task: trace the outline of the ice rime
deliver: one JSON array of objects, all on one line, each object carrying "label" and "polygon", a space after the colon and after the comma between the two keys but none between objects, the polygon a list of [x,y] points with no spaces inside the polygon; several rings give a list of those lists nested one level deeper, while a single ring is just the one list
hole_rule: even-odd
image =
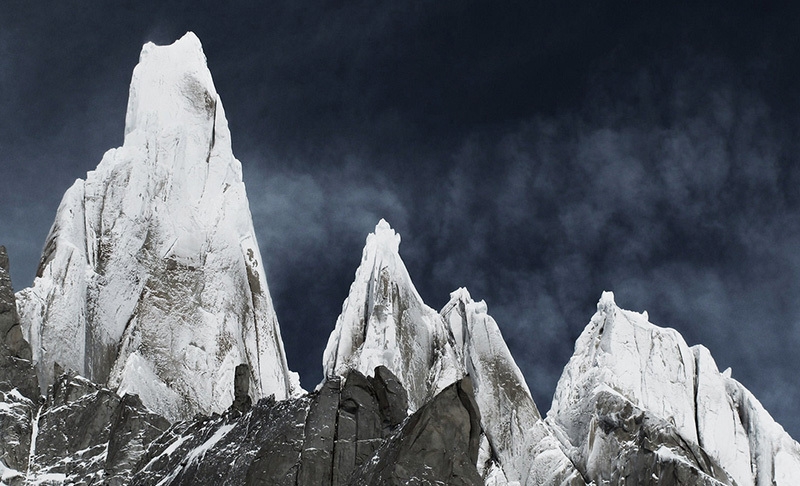
[{"label": "ice rime", "polygon": [[463,336],[459,339],[460,353],[464,359],[466,372],[471,376],[474,385],[476,401],[480,410],[482,429],[499,464],[488,464],[486,480],[487,484],[504,484],[499,478],[522,485],[584,485],[581,476],[561,449],[558,441],[539,413],[521,371],[516,364],[495,321],[487,312],[487,305],[483,301],[475,302],[466,289],[461,288],[451,293],[451,299],[441,312],[455,335]]},{"label": "ice rime", "polygon": [[[326,377],[345,376],[349,370],[356,370],[366,375],[372,375],[377,366],[384,365],[394,373],[408,391],[411,410],[415,410],[427,401],[437,389],[442,389],[459,379],[464,373],[452,369],[459,366],[454,346],[454,339],[439,314],[423,302],[412,282],[399,254],[400,237],[384,219],[376,225],[375,232],[368,235],[361,262],[333,332],[330,336],[323,357],[324,373]],[[441,380],[449,381],[441,387]]]},{"label": "ice rime", "polygon": [[462,288],[452,292],[450,301],[439,314],[425,305],[415,288],[399,255],[400,236],[382,219],[367,238],[360,265],[324,354],[324,375],[345,377],[351,369],[370,375],[380,364],[390,369],[409,391],[409,399],[412,409],[418,408],[468,373],[475,387],[475,397],[481,412],[481,424],[486,436],[488,456],[480,459],[479,468],[491,484],[504,484],[501,479],[523,484],[584,484],[578,472],[560,448],[560,444],[540,415],[520,370],[514,361],[494,320],[489,316],[485,302],[474,302],[467,290]]},{"label": "ice rime", "polygon": [[650,453],[647,444],[617,443],[616,428],[626,429],[623,416],[637,417],[637,424],[660,424],[656,430],[669,440],[655,451],[662,461],[670,461],[678,467],[685,463],[700,469],[704,484],[771,485],[793,485],[800,476],[800,447],[770,416],[757,400],[727,372],[720,373],[708,350],[701,346],[689,347],[677,331],[652,325],[646,315],[620,309],[615,303],[612,292],[605,292],[598,303],[597,312],[576,342],[574,354],[565,368],[556,390],[547,420],[557,429],[573,461],[589,479],[602,482],[623,468],[622,458],[628,453],[645,457]]},{"label": "ice rime", "polygon": [[53,381],[54,364],[125,392],[138,393],[146,406],[172,419],[225,410],[234,397],[230,377],[238,364],[247,363],[252,371],[250,395],[255,399],[274,394],[279,400],[296,394],[300,389],[296,375],[289,372],[242,181],[240,164],[232,154],[227,122],[198,38],[189,32],[170,46],[145,45],[132,77],[123,146],[107,152],[96,169],[74,184],[63,198],[45,248],[39,274],[32,287],[18,293],[21,321],[34,350],[34,358],[43,389]]}]

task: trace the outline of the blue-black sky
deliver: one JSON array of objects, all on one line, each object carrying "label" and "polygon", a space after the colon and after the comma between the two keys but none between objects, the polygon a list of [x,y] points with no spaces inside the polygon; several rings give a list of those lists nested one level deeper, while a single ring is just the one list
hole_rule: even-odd
[{"label": "blue-black sky", "polygon": [[402,234],[401,253],[422,296],[433,308],[441,308],[452,289],[466,285],[475,298],[486,300],[543,411],[547,410],[557,380],[603,289],[614,290],[621,307],[648,311],[653,322],[678,329],[690,344],[702,343],[751,390],[795,438],[800,437],[800,378],[800,146],[800,11],[788,2],[583,2],[561,1],[493,2],[459,1],[413,2],[130,2],[114,9],[99,1],[36,2],[9,0],[0,7],[0,243],[8,246],[16,289],[30,285],[46,235],[64,190],[99,162],[104,151],[122,144],[128,82],[143,42],[170,43],[190,29],[199,35],[230,123],[235,154],[242,161],[252,212],[291,365],[308,389],[321,379],[321,354],[358,265],[365,236],[383,216]]}]

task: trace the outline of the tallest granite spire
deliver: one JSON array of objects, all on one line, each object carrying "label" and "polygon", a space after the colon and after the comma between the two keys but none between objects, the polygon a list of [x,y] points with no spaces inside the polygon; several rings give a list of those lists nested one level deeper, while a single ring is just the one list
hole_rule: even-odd
[{"label": "tallest granite spire", "polygon": [[253,228],[239,161],[233,156],[227,122],[198,38],[191,32],[169,46],[145,45],[132,77],[123,146],[107,152],[96,169],[74,183],[63,198],[46,243],[35,285],[18,293],[21,321],[33,348],[33,357],[43,386],[53,381],[54,367],[72,370],[120,392],[138,393],[146,406],[172,419],[223,410],[233,401],[231,378],[237,365],[246,363],[251,371],[250,393],[255,399],[273,394],[280,400],[300,390],[296,375],[289,371]]}]

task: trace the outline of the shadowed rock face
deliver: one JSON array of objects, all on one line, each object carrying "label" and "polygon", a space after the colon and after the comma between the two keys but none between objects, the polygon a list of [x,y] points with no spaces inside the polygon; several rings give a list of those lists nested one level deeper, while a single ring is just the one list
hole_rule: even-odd
[{"label": "shadowed rock face", "polygon": [[586,473],[592,477],[602,478],[611,484],[630,485],[673,486],[681,485],[728,486],[736,484],[720,466],[700,447],[684,439],[677,431],[674,425],[639,408],[620,395],[610,392],[600,392],[595,398],[593,411],[587,411],[587,416],[591,417],[590,436],[592,440],[592,454],[597,457],[606,457],[610,460],[590,462],[591,468]]},{"label": "shadowed rock face", "polygon": [[17,390],[9,389],[6,383],[0,383],[0,402],[2,406],[0,410],[0,460],[4,466],[22,473],[27,469],[33,420],[39,405],[20,394]]},{"label": "shadowed rock face", "polygon": [[132,484],[211,485],[223,484],[272,485],[370,485],[444,482],[442,484],[483,484],[476,468],[480,434],[480,419],[469,378],[453,385],[411,416],[407,417],[408,403],[406,393],[395,376],[386,368],[375,369],[374,377],[367,377],[356,371],[350,372],[344,381],[337,377],[327,380],[319,390],[305,397],[281,402],[263,398],[244,416],[233,413],[201,420],[192,424],[178,423],[153,444],[139,464],[140,471],[132,479]]},{"label": "shadowed rock face", "polygon": [[252,405],[252,401],[248,393],[250,384],[249,375],[250,377],[250,367],[246,364],[240,364],[235,368],[234,387],[234,401],[231,407],[234,410],[244,414]]},{"label": "shadowed rock face", "polygon": [[480,414],[475,401],[471,379],[467,377],[448,387],[433,400],[414,413],[398,432],[381,448],[373,459],[362,468],[350,484],[379,485],[434,484],[463,485],[482,485],[483,481],[475,466],[478,458],[480,435]]},{"label": "shadowed rock face", "polygon": [[38,418],[38,432],[35,437],[35,452],[31,460],[31,476],[62,475],[68,484],[95,481],[110,485],[128,484],[134,467],[150,443],[163,433],[170,425],[167,420],[146,410],[136,395],[126,395],[121,398],[111,391],[82,378],[63,375],[53,385]]},{"label": "shadowed rock face", "polygon": [[30,346],[23,338],[17,312],[16,303],[9,272],[9,262],[5,247],[0,246],[0,461],[5,467],[21,472],[4,475],[3,481],[9,484],[22,484],[22,472],[27,470],[33,422],[38,409],[39,395],[39,386],[33,366],[30,360],[31,355]]},{"label": "shadowed rock face", "polygon": [[372,458],[375,452],[407,416],[407,395],[395,376],[385,368],[375,370],[375,377],[366,377],[355,370],[344,379],[334,377],[325,382],[319,390],[304,397],[280,402],[264,398],[243,415],[234,405],[230,413],[200,420],[192,424],[178,423],[153,444],[139,464],[140,471],[133,479],[133,483],[142,485],[157,484],[167,479],[166,484],[185,485],[225,484],[272,485],[350,485],[350,479],[357,468]]},{"label": "shadowed rock face", "polygon": [[17,310],[16,301],[11,281],[9,270],[9,259],[6,250],[4,246],[0,246],[0,349],[5,348],[5,355],[29,361],[31,360],[31,349],[28,343],[24,339]]}]

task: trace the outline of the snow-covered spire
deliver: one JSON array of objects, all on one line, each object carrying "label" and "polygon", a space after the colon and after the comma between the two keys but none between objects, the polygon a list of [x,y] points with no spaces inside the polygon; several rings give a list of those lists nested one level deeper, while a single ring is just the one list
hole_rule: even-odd
[{"label": "snow-covered spire", "polygon": [[172,419],[225,410],[233,400],[232,377],[237,364],[247,363],[251,371],[251,396],[256,399],[273,393],[280,400],[300,390],[296,375],[289,373],[253,227],[239,162],[232,154],[227,122],[198,38],[190,32],[169,46],[145,45],[132,77],[124,146],[108,151],[96,169],[77,181],[65,194],[52,227],[34,286],[19,293],[20,313],[30,340],[43,387],[52,382],[54,363],[123,392],[138,393],[146,406]]},{"label": "snow-covered spire", "polygon": [[475,398],[481,413],[481,423],[483,431],[490,445],[487,455],[494,457],[507,480],[521,484],[584,484],[572,463],[561,450],[559,442],[539,413],[523,376],[508,348],[497,324],[489,314],[485,301],[475,302],[466,288],[460,288],[451,293],[451,299],[442,309],[441,314],[451,329],[458,347],[459,355],[463,356],[466,371],[471,377],[475,392]]},{"label": "snow-covered spire", "polygon": [[[697,484],[778,485],[794,484],[800,475],[800,445],[791,439],[741,384],[719,371],[709,351],[700,345],[689,347],[677,330],[656,326],[648,321],[648,316],[618,308],[611,292],[604,292],[597,306],[597,312],[576,342],[575,351],[559,381],[547,420],[563,432],[560,436],[575,463],[589,480],[624,482],[637,479],[619,474],[638,474],[643,479],[671,467],[675,470],[690,468]],[[622,464],[639,463],[639,469],[625,472]],[[637,437],[648,437],[648,441],[631,440]]]},{"label": "snow-covered spire", "polygon": [[400,235],[393,230],[385,219],[380,219],[373,233],[368,234],[365,246],[372,251],[377,252],[381,252],[387,255],[397,255],[399,258],[399,246],[401,239]]},{"label": "snow-covered spire", "polygon": [[429,396],[436,391],[435,383],[449,379],[442,377],[452,375],[449,385],[463,374],[453,369],[460,363],[455,353],[453,339],[440,315],[422,301],[399,254],[400,237],[385,220],[381,220],[366,240],[361,263],[356,272],[355,278],[324,352],[323,365],[325,376],[344,376],[353,369],[371,376],[377,366],[384,365],[394,373],[408,390],[410,406],[415,409],[422,405]]}]

